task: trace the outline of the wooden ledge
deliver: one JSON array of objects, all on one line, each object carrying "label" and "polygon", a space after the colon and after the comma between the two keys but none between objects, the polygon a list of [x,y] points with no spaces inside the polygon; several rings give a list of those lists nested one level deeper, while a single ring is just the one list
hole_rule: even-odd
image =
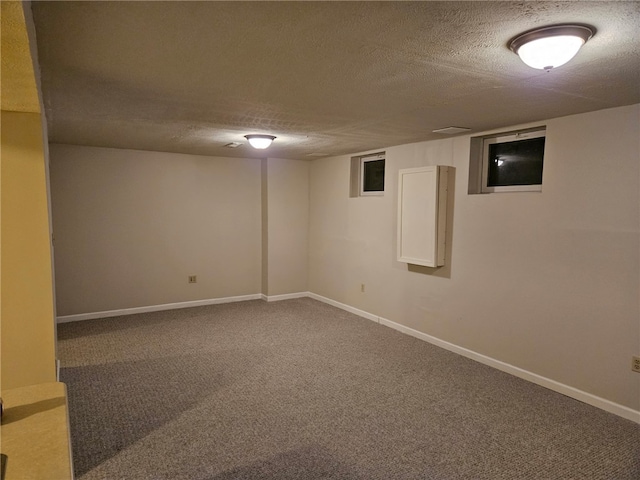
[{"label": "wooden ledge", "polygon": [[1,453],[7,456],[7,460],[5,480],[55,479],[60,480],[73,479],[66,388],[65,383],[53,382],[2,391],[4,410],[0,435],[1,439]]}]

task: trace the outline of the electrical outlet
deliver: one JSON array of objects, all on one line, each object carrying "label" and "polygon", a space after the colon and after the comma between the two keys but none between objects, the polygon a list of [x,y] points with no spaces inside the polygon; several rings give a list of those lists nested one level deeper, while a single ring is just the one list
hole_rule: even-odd
[{"label": "electrical outlet", "polygon": [[632,371],[640,373],[640,356],[633,356],[632,359]]},{"label": "electrical outlet", "polygon": [[361,292],[364,293],[365,291],[365,284],[361,284]]},{"label": "electrical outlet", "polygon": [[191,283],[196,283],[197,281],[197,276],[195,275],[190,275],[188,278],[188,282]]}]

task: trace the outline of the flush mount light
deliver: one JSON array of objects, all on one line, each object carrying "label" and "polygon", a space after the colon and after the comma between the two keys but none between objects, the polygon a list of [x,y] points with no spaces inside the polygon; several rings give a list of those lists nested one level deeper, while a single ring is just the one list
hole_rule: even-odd
[{"label": "flush mount light", "polygon": [[255,134],[251,134],[249,135],[245,135],[245,137],[249,142],[251,146],[257,149],[265,149],[270,146],[270,145],[276,137],[271,135]]},{"label": "flush mount light", "polygon": [[595,29],[587,26],[563,24],[535,29],[524,33],[516,37],[509,42],[509,47],[514,53],[518,54],[524,63],[533,68],[547,70],[563,65],[573,58],[579,50],[595,33]]}]

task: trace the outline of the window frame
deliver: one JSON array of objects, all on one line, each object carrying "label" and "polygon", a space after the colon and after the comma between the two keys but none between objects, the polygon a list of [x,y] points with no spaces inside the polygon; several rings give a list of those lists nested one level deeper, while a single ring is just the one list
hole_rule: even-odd
[{"label": "window frame", "polygon": [[[374,154],[360,157],[359,180],[359,196],[384,196],[385,187],[386,179],[386,154],[382,153]],[[369,162],[375,161],[379,161],[384,160],[384,176],[382,190],[370,191],[364,191],[365,168],[365,164]]]},{"label": "window frame", "polygon": [[[540,128],[500,133],[482,138],[481,175],[480,193],[520,192],[542,192],[542,180],[540,184],[524,185],[496,186],[488,186],[489,162],[490,164],[489,153],[489,148],[491,144],[514,142],[514,141],[538,138],[546,138],[546,127],[540,127]],[[543,153],[543,162],[544,160],[544,151]],[[545,143],[545,151],[546,149],[546,141]]]}]

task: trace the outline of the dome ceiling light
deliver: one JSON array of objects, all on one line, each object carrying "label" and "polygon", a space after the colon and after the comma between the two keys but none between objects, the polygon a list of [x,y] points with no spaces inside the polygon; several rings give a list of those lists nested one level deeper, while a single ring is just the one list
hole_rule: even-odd
[{"label": "dome ceiling light", "polygon": [[584,25],[564,24],[535,29],[524,33],[516,37],[509,42],[509,48],[521,58],[524,63],[535,69],[550,70],[565,64],[575,56],[583,45],[595,34],[595,29]]},{"label": "dome ceiling light", "polygon": [[268,148],[276,137],[271,135],[257,134],[250,134],[244,136],[249,142],[251,146],[257,149],[264,149]]}]

